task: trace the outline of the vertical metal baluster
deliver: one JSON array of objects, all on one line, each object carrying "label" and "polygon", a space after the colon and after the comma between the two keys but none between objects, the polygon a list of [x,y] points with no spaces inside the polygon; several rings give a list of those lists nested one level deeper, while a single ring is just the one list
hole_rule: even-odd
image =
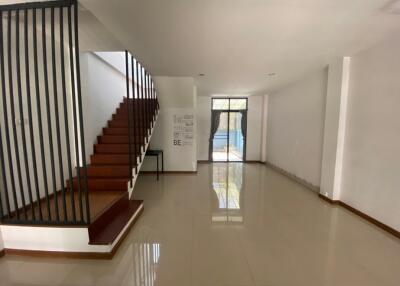
[{"label": "vertical metal baluster", "polygon": [[[16,122],[16,117],[14,105],[13,77],[12,76],[13,71],[12,68],[11,43],[12,42],[11,27],[11,9],[8,15],[9,16],[8,23],[8,62],[9,84],[9,89],[11,108],[11,114],[13,134],[14,147],[15,155],[17,166],[17,173],[19,184],[21,198],[25,219],[27,218],[27,214],[25,202],[25,197],[24,197],[22,180],[20,160],[19,151],[19,146],[17,136],[17,130],[15,120]],[[18,214],[18,203],[16,195],[14,198],[14,204]],[[18,23],[19,21],[15,22]]]},{"label": "vertical metal baluster", "polygon": [[[64,13],[63,6],[59,8],[60,13],[59,18],[60,28],[59,26],[60,32],[60,44],[61,66],[62,92],[63,97],[64,119],[65,138],[67,151],[67,158],[66,158],[68,166],[68,173],[69,181],[72,185],[73,180],[72,173],[72,167],[71,163],[72,159],[71,157],[70,138],[69,132],[68,113],[67,106],[66,83],[65,72],[64,37]],[[73,188],[70,184],[70,200],[72,212],[72,218],[74,223],[76,223],[75,201],[74,198]],[[65,196],[65,192],[63,195]]]},{"label": "vertical metal baluster", "polygon": [[[25,170],[25,176],[27,184],[28,190],[28,196],[30,205],[32,212],[32,217],[35,221],[35,214],[33,204],[32,192],[30,174],[30,169],[28,163],[28,159],[26,139],[25,124],[24,114],[23,109],[23,98],[22,91],[21,74],[20,55],[20,51],[19,14],[20,10],[16,10],[16,61],[17,81],[17,85],[18,101],[20,118],[21,126],[22,144],[24,164]],[[21,197],[24,204],[25,198],[25,192],[22,187],[20,191],[21,193]],[[26,219],[28,218],[25,213]]]},{"label": "vertical metal baluster", "polygon": [[144,132],[142,128],[142,120],[141,101],[141,94],[139,84],[139,64],[137,60],[136,61],[136,69],[135,67],[136,73],[136,87],[138,98],[137,100],[138,104],[138,120],[137,125],[135,124],[137,127],[139,131],[138,146],[139,144],[140,154],[140,162],[142,162],[142,152],[141,141],[144,137]]},{"label": "vertical metal baluster", "polygon": [[152,107],[153,121],[155,121],[155,104],[154,89],[154,85],[153,80],[151,75],[150,77],[150,83],[151,93],[152,103]]},{"label": "vertical metal baluster", "polygon": [[53,137],[52,130],[52,126],[51,122],[52,122],[50,110],[50,105],[48,75],[47,58],[46,35],[46,9],[42,7],[42,25],[43,59],[44,73],[45,91],[46,101],[47,121],[49,141],[50,156],[51,162],[51,173],[52,177],[54,201],[56,216],[56,222],[59,222],[60,216],[59,218],[58,196],[56,186],[55,164],[54,159]]},{"label": "vertical metal baluster", "polygon": [[151,121],[153,125],[152,125],[154,128],[154,111],[153,92],[153,88],[151,80],[151,76],[149,73],[149,85],[150,99],[150,103],[151,117]]},{"label": "vertical metal baluster", "polygon": [[[6,196],[8,195],[7,180],[5,172],[5,168],[4,157],[3,148],[2,133],[2,129],[0,124],[0,147],[1,165],[0,167],[2,172],[3,191],[4,191]],[[3,205],[1,193],[0,194],[0,224],[4,216]],[[7,199],[6,199],[7,201],[9,200]]]},{"label": "vertical metal baluster", "polygon": [[126,79],[127,99],[127,104],[128,124],[128,144],[129,168],[130,186],[132,186],[132,161],[131,142],[131,129],[130,120],[131,122],[130,113],[130,103],[129,76],[129,60],[128,51],[125,51],[125,63],[126,71],[125,69],[126,75]]},{"label": "vertical metal baluster", "polygon": [[157,111],[157,102],[155,90],[155,84],[152,78],[152,86],[153,100],[154,116],[154,120],[156,119]]},{"label": "vertical metal baluster", "polygon": [[[4,57],[4,51],[3,28],[3,13],[4,12],[0,11],[0,51],[1,59],[0,57],[1,62],[0,66],[1,76],[1,88],[3,103],[2,101],[3,107],[4,125],[7,150],[9,170],[11,179],[11,183],[13,194],[16,194],[14,177],[13,170],[13,166],[11,154],[8,117],[6,87]],[[7,180],[4,163],[5,155],[2,150],[1,154],[2,158],[2,166],[4,189],[5,189],[6,203],[8,218],[11,214],[11,210],[7,185]],[[18,210],[17,215],[19,218]],[[1,144],[4,142],[1,140]],[[0,129],[0,134],[2,134],[1,131]],[[0,139],[2,140],[2,135]]]},{"label": "vertical metal baluster", "polygon": [[82,110],[81,87],[80,74],[79,51],[78,23],[78,4],[76,1],[74,4],[74,13],[75,35],[75,48],[76,68],[78,101],[79,116],[80,128],[80,136],[81,142],[82,158],[84,174],[85,196],[86,206],[87,224],[90,224],[90,211],[88,190],[87,173],[85,145],[83,119],[84,121]]},{"label": "vertical metal baluster", "polygon": [[148,95],[147,76],[147,72],[144,68],[144,81],[145,99],[145,109],[146,119],[147,129],[149,130],[151,128],[149,120],[148,102]]},{"label": "vertical metal baluster", "polygon": [[131,54],[131,64],[132,84],[132,94],[133,100],[132,98],[133,114],[132,116],[133,120],[133,133],[134,141],[133,145],[134,151],[133,150],[134,157],[135,169],[135,173],[136,175],[138,171],[137,168],[137,140],[138,136],[136,130],[136,116],[137,112],[136,105],[136,100],[135,81],[135,77],[134,58]]},{"label": "vertical metal baluster", "polygon": [[[80,218],[81,222],[84,222],[83,205],[82,201],[81,182],[81,172],[79,152],[78,129],[78,117],[76,109],[76,99],[75,78],[75,74],[74,55],[73,44],[72,21],[72,8],[70,5],[68,8],[68,25],[69,43],[69,47],[70,65],[72,98],[73,114],[74,136],[74,143],[76,159],[77,169],[77,181],[78,195],[78,199]],[[70,189],[73,189],[72,185]]]},{"label": "vertical metal baluster", "polygon": [[[59,117],[60,115],[59,110],[58,95],[57,74],[56,61],[56,57],[55,50],[56,52],[55,39],[55,18],[54,14],[56,9],[53,6],[51,9],[51,45],[52,63],[53,85],[53,98],[55,111],[56,135],[58,155],[59,165],[60,180],[62,200],[62,205],[64,222],[67,222],[68,218],[67,217],[66,201],[64,183],[64,178],[63,161],[61,140],[60,129],[60,121]],[[74,182],[70,182],[71,185]]]},{"label": "vertical metal baluster", "polygon": [[[24,29],[25,51],[25,66],[26,82],[26,86],[28,106],[29,127],[30,133],[30,137],[32,157],[33,172],[34,176],[34,180],[36,195],[36,202],[39,214],[39,220],[43,220],[40,198],[39,185],[38,178],[37,163],[35,146],[33,125],[32,114],[32,104],[31,91],[30,74],[29,55],[28,24],[28,9],[25,9]],[[33,204],[32,207],[33,209]]]},{"label": "vertical metal baluster", "polygon": [[152,123],[150,119],[150,106],[149,93],[148,78],[148,74],[146,70],[144,70],[145,74],[145,82],[146,100],[146,110],[147,116],[148,128],[150,131],[152,127]]},{"label": "vertical metal baluster", "polygon": [[147,120],[149,128],[150,131],[152,127],[152,123],[150,119],[151,114],[150,113],[150,96],[149,91],[148,78],[148,74],[146,70],[145,71],[145,78],[146,96],[146,104],[147,116]]},{"label": "vertical metal baluster", "polygon": [[35,8],[33,11],[32,23],[33,33],[33,41],[34,63],[35,85],[35,91],[38,122],[41,158],[42,172],[44,183],[45,194],[48,220],[50,221],[52,220],[51,213],[48,185],[47,176],[47,171],[45,154],[44,149],[43,127],[42,120],[41,99],[39,79],[38,62],[37,39],[36,14],[37,10]]},{"label": "vertical metal baluster", "polygon": [[144,82],[145,90],[145,99],[146,105],[145,103],[146,116],[146,120],[148,131],[151,128],[149,118],[148,101],[148,93],[147,76],[147,72],[144,68],[144,78],[145,84]]},{"label": "vertical metal baluster", "polygon": [[144,76],[143,67],[142,65],[140,70],[141,76],[141,86],[142,102],[142,124],[144,132],[144,149],[147,142],[147,133],[148,135],[147,128],[146,116],[145,103],[144,84]]},{"label": "vertical metal baluster", "polygon": [[147,85],[148,101],[148,108],[150,127],[151,129],[153,126],[152,116],[151,107],[151,100],[150,83],[150,76],[148,72],[147,75]]}]

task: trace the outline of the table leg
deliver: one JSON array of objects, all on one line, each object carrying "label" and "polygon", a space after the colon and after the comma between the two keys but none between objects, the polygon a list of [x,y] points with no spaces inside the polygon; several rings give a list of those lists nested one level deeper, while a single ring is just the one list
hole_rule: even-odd
[{"label": "table leg", "polygon": [[156,156],[157,162],[157,182],[159,179],[159,156],[158,155]]},{"label": "table leg", "polygon": [[163,151],[161,151],[162,165],[162,173],[164,173],[164,162]]}]

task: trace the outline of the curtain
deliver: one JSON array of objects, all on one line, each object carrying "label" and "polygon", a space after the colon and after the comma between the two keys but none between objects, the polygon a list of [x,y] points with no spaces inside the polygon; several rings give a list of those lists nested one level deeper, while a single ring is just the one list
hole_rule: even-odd
[{"label": "curtain", "polygon": [[243,138],[243,161],[246,161],[246,145],[247,139],[246,141],[247,133],[247,110],[243,110],[241,111],[240,112],[242,117],[241,118],[241,130]]},{"label": "curtain", "polygon": [[212,110],[211,119],[211,126],[209,142],[209,160],[212,161],[213,142],[213,140],[214,136],[218,129],[220,122],[220,118],[222,111],[218,110]]}]

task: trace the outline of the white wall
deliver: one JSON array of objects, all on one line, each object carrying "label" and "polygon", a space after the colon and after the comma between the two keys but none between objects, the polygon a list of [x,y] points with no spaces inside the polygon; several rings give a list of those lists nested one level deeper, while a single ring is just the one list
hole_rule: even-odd
[{"label": "white wall", "polygon": [[321,171],[322,147],[325,110],[325,102],[327,83],[327,71],[325,69],[314,73],[273,94],[269,95],[268,106],[268,114],[267,157],[267,161],[308,182],[319,187]]},{"label": "white wall", "polygon": [[4,248],[4,243],[1,228],[0,230],[0,250],[1,252]]},{"label": "white wall", "polygon": [[263,97],[261,96],[250,96],[248,100],[247,125],[246,160],[251,161],[261,161],[261,137],[262,131]]},{"label": "white wall", "polygon": [[[174,115],[185,114],[194,115],[194,122],[196,125],[196,92],[194,86],[194,80],[190,77],[168,77],[160,76],[154,78],[158,98],[160,106],[160,112],[150,144],[150,149],[162,149],[164,152],[164,163],[165,171],[197,171],[197,145],[196,126],[194,126],[194,137],[192,146],[173,146]],[[145,171],[156,170],[155,162],[155,157],[146,157],[142,169]]]},{"label": "white wall", "polygon": [[[261,141],[262,125],[263,103],[263,96],[249,96],[248,99],[247,134],[246,159],[252,161],[257,161],[261,160]],[[197,107],[197,118],[198,126],[197,130],[198,136],[198,160],[208,160],[209,150],[209,140],[211,124],[211,96],[198,96],[197,99],[198,102]]]},{"label": "white wall", "polygon": [[267,161],[267,149],[268,123],[268,108],[269,94],[268,96],[267,94],[263,96],[262,119],[261,126],[262,130],[261,135],[261,153],[260,158],[262,163]]},{"label": "white wall", "polygon": [[400,35],[398,34],[379,45],[355,55],[352,59],[350,69],[350,83],[344,156],[341,200],[348,204],[382,222],[400,231],[400,178],[399,174],[400,168],[400,114],[399,110],[400,102],[400,59],[399,55],[400,47]]},{"label": "white wall", "polygon": [[344,142],[346,127],[346,110],[348,98],[349,74],[350,57],[333,60],[329,65],[328,70],[328,83],[326,99],[324,135],[321,174],[320,193],[333,200],[338,200],[340,197],[340,190],[342,175],[342,167],[344,147]]},{"label": "white wall", "polygon": [[81,54],[82,99],[84,114],[85,142],[87,161],[93,152],[93,146],[97,141],[97,136],[101,134],[103,127],[107,126],[107,121],[111,119],[113,113],[126,96],[126,80],[125,76],[120,70],[115,67],[120,63],[120,59],[125,54],[122,52],[101,53],[104,57],[100,57],[93,53],[87,52]]},{"label": "white wall", "polygon": [[209,154],[209,142],[211,123],[211,97],[207,96],[198,96],[197,101],[197,129],[198,141],[197,160],[208,160]]}]

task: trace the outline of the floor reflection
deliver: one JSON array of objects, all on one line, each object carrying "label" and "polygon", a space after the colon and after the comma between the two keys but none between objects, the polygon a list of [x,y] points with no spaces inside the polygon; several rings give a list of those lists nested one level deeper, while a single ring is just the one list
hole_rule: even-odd
[{"label": "floor reflection", "polygon": [[212,187],[217,199],[217,203],[214,204],[214,210],[212,214],[212,223],[243,223],[243,204],[241,198],[242,198],[243,172],[243,163],[214,163],[212,169]]},{"label": "floor reflection", "polygon": [[134,281],[134,286],[154,286],[157,276],[157,270],[159,262],[160,256],[160,243],[134,243]]}]

